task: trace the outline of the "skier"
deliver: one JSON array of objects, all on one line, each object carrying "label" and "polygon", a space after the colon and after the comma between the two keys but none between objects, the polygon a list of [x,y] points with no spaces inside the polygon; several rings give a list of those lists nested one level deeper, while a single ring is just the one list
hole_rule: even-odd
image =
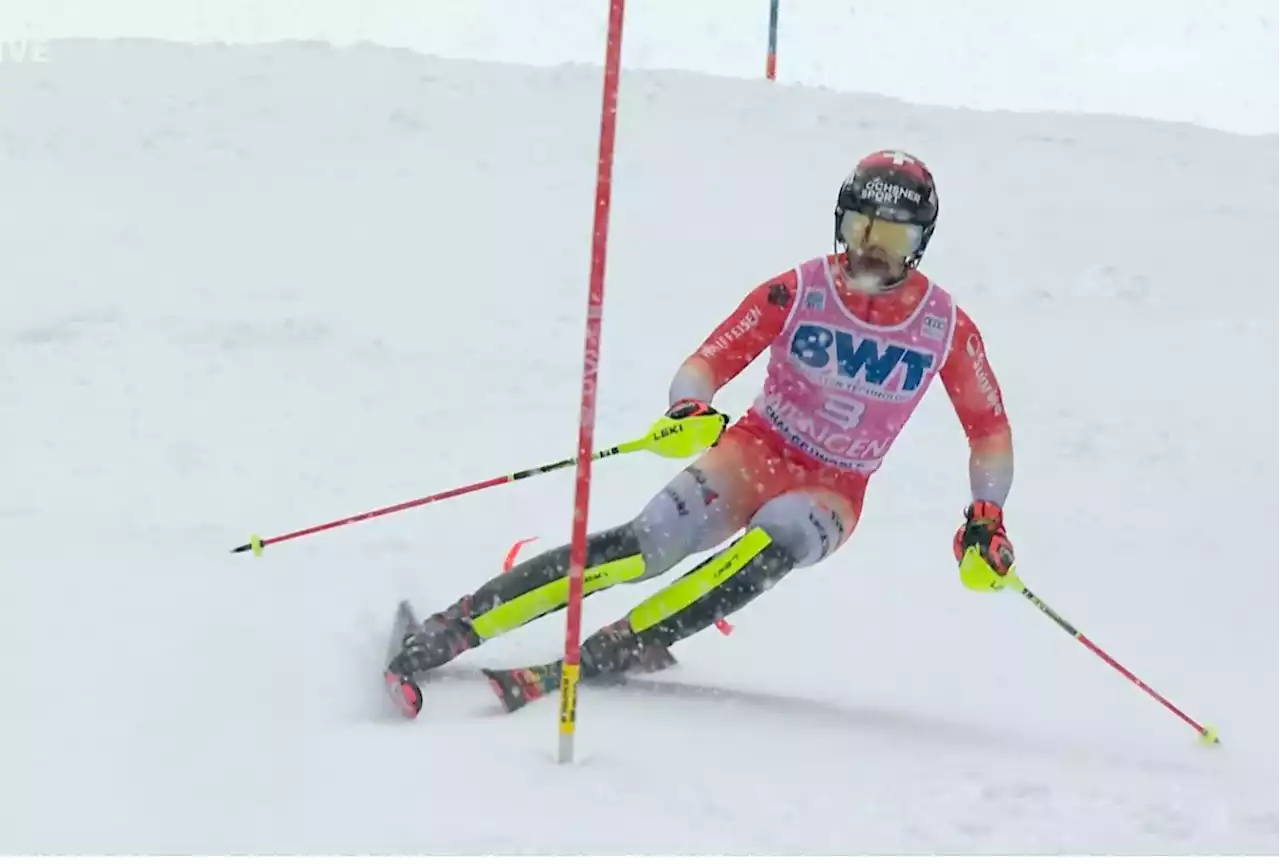
[{"label": "skier", "polygon": [[[919,159],[899,151],[879,151],[862,158],[837,192],[834,254],[817,257],[759,285],[677,370],[669,390],[669,408],[659,423],[673,435],[669,455],[696,455],[695,430],[711,425],[710,448],[674,478],[630,521],[588,537],[584,594],[654,577],[742,532],[735,541],[585,640],[581,653],[582,679],[663,668],[675,662],[668,648],[746,605],[795,569],[810,567],[829,557],[848,540],[857,525],[867,485],[934,378],[939,376],[969,440],[971,500],[952,542],[957,561],[973,546],[996,573],[1005,575],[1014,561],[1002,514],[1014,473],[1010,426],[979,330],[949,294],[916,269],[937,224],[938,198],[932,174]],[[388,682],[415,715],[422,701],[412,677],[567,604],[568,545],[521,562],[423,622],[410,622],[388,665]],[[560,662],[518,669],[485,671],[509,711],[560,686]],[[733,425],[710,405],[717,392],[769,348],[766,382],[751,408]]]}]

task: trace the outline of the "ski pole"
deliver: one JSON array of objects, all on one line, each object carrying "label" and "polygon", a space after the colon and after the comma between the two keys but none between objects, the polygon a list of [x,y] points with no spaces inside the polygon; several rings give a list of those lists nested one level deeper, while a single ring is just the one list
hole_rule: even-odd
[{"label": "ski pole", "polygon": [[[677,419],[663,418],[653,425],[645,436],[592,454],[591,461],[643,450],[671,458],[681,458],[708,446],[715,441],[723,427],[724,418],[720,416],[702,416]],[[231,549],[232,554],[250,551],[259,557],[266,546],[352,524],[450,498],[575,466],[578,458],[574,457],[432,494],[416,499],[269,538],[251,535],[250,542]]]},{"label": "ski pole", "polygon": [[1009,588],[1017,591],[1066,632],[1134,684],[1196,730],[1202,744],[1219,744],[1220,740],[1215,728],[1197,722],[1131,672],[1055,611],[1028,588],[1017,575],[1016,568],[1011,567],[1007,576],[1000,576],[984,561],[976,545],[967,549],[961,564],[961,580],[966,587],[976,591],[997,591]]},{"label": "ski pole", "polygon": [[[231,549],[233,554],[252,550],[255,555],[261,555],[264,547],[297,538],[348,525],[492,487],[509,483],[552,472],[575,465],[577,459],[570,458],[436,493],[416,499],[269,538],[262,538],[252,535],[249,543]],[[592,459],[596,460],[636,450],[634,441],[592,454]]]}]

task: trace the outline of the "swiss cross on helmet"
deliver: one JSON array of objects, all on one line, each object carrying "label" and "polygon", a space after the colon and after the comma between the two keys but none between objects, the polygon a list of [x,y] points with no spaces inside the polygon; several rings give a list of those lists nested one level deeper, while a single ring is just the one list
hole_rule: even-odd
[{"label": "swiss cross on helmet", "polygon": [[840,187],[835,209],[835,240],[837,253],[846,251],[855,230],[860,234],[878,227],[884,230],[876,232],[893,241],[893,251],[901,256],[908,268],[915,267],[921,258],[933,232],[938,214],[938,199],[932,174],[920,159],[901,151],[886,150],[875,152],[863,158]]}]

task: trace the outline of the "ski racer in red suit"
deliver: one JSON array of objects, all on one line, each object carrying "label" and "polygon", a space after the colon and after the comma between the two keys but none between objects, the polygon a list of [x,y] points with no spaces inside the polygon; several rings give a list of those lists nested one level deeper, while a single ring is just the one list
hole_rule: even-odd
[{"label": "ski racer in red suit", "polygon": [[[902,152],[881,150],[862,159],[840,188],[835,207],[835,250],[758,285],[679,368],[670,387],[667,419],[715,418],[718,441],[677,475],[629,522],[589,536],[584,587],[586,594],[664,574],[691,555],[708,552],[738,534],[733,542],[583,642],[582,678],[661,668],[675,661],[667,648],[746,605],[792,571],[824,561],[846,542],[857,527],[868,482],[934,378],[940,378],[969,442],[970,501],[952,543],[957,558],[974,545],[997,573],[1007,573],[1014,560],[1002,517],[1013,474],[1012,432],[978,327],[948,293],[916,269],[937,223],[938,199],[933,177],[922,161]],[[567,600],[568,545],[532,557],[420,623],[405,609],[388,668],[388,683],[413,714],[422,704],[413,676],[446,662],[472,647],[564,606]],[[510,711],[560,686],[560,662],[485,672]],[[753,406],[734,424],[710,406],[718,390],[767,350],[767,381]]]}]

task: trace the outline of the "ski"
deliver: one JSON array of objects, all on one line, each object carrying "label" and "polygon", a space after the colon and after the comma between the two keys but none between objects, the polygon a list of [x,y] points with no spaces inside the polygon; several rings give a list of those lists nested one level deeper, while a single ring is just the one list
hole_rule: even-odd
[{"label": "ski", "polygon": [[[408,719],[417,718],[425,706],[421,686],[405,653],[410,636],[421,640],[425,633],[422,623],[407,599],[398,604],[387,648],[383,677],[388,696],[402,715]],[[507,713],[511,713],[559,689],[561,685],[562,660],[549,663],[500,669],[484,668],[477,670],[485,679]],[[676,659],[665,645],[653,644],[641,647],[632,633],[607,646],[616,653],[602,671],[597,667],[584,671],[583,684],[592,687],[620,685],[628,675],[653,673],[676,664]],[[441,677],[453,677],[446,670]]]},{"label": "ski", "polygon": [[407,600],[402,600],[398,606],[388,646],[384,673],[384,683],[391,701],[407,719],[415,719],[423,708],[423,697],[420,687],[411,674],[404,674],[396,668],[396,661],[404,647],[406,636],[413,632],[420,630],[421,626],[412,607]]},{"label": "ski", "polygon": [[[558,690],[561,683],[562,660],[551,663],[502,669],[481,669],[491,688],[507,712],[511,713],[540,698]],[[625,664],[625,671],[597,672],[584,671],[582,683],[584,687],[609,687],[625,685],[629,677],[654,673],[675,665],[677,661],[666,646],[654,645],[637,653],[631,661]]]}]

